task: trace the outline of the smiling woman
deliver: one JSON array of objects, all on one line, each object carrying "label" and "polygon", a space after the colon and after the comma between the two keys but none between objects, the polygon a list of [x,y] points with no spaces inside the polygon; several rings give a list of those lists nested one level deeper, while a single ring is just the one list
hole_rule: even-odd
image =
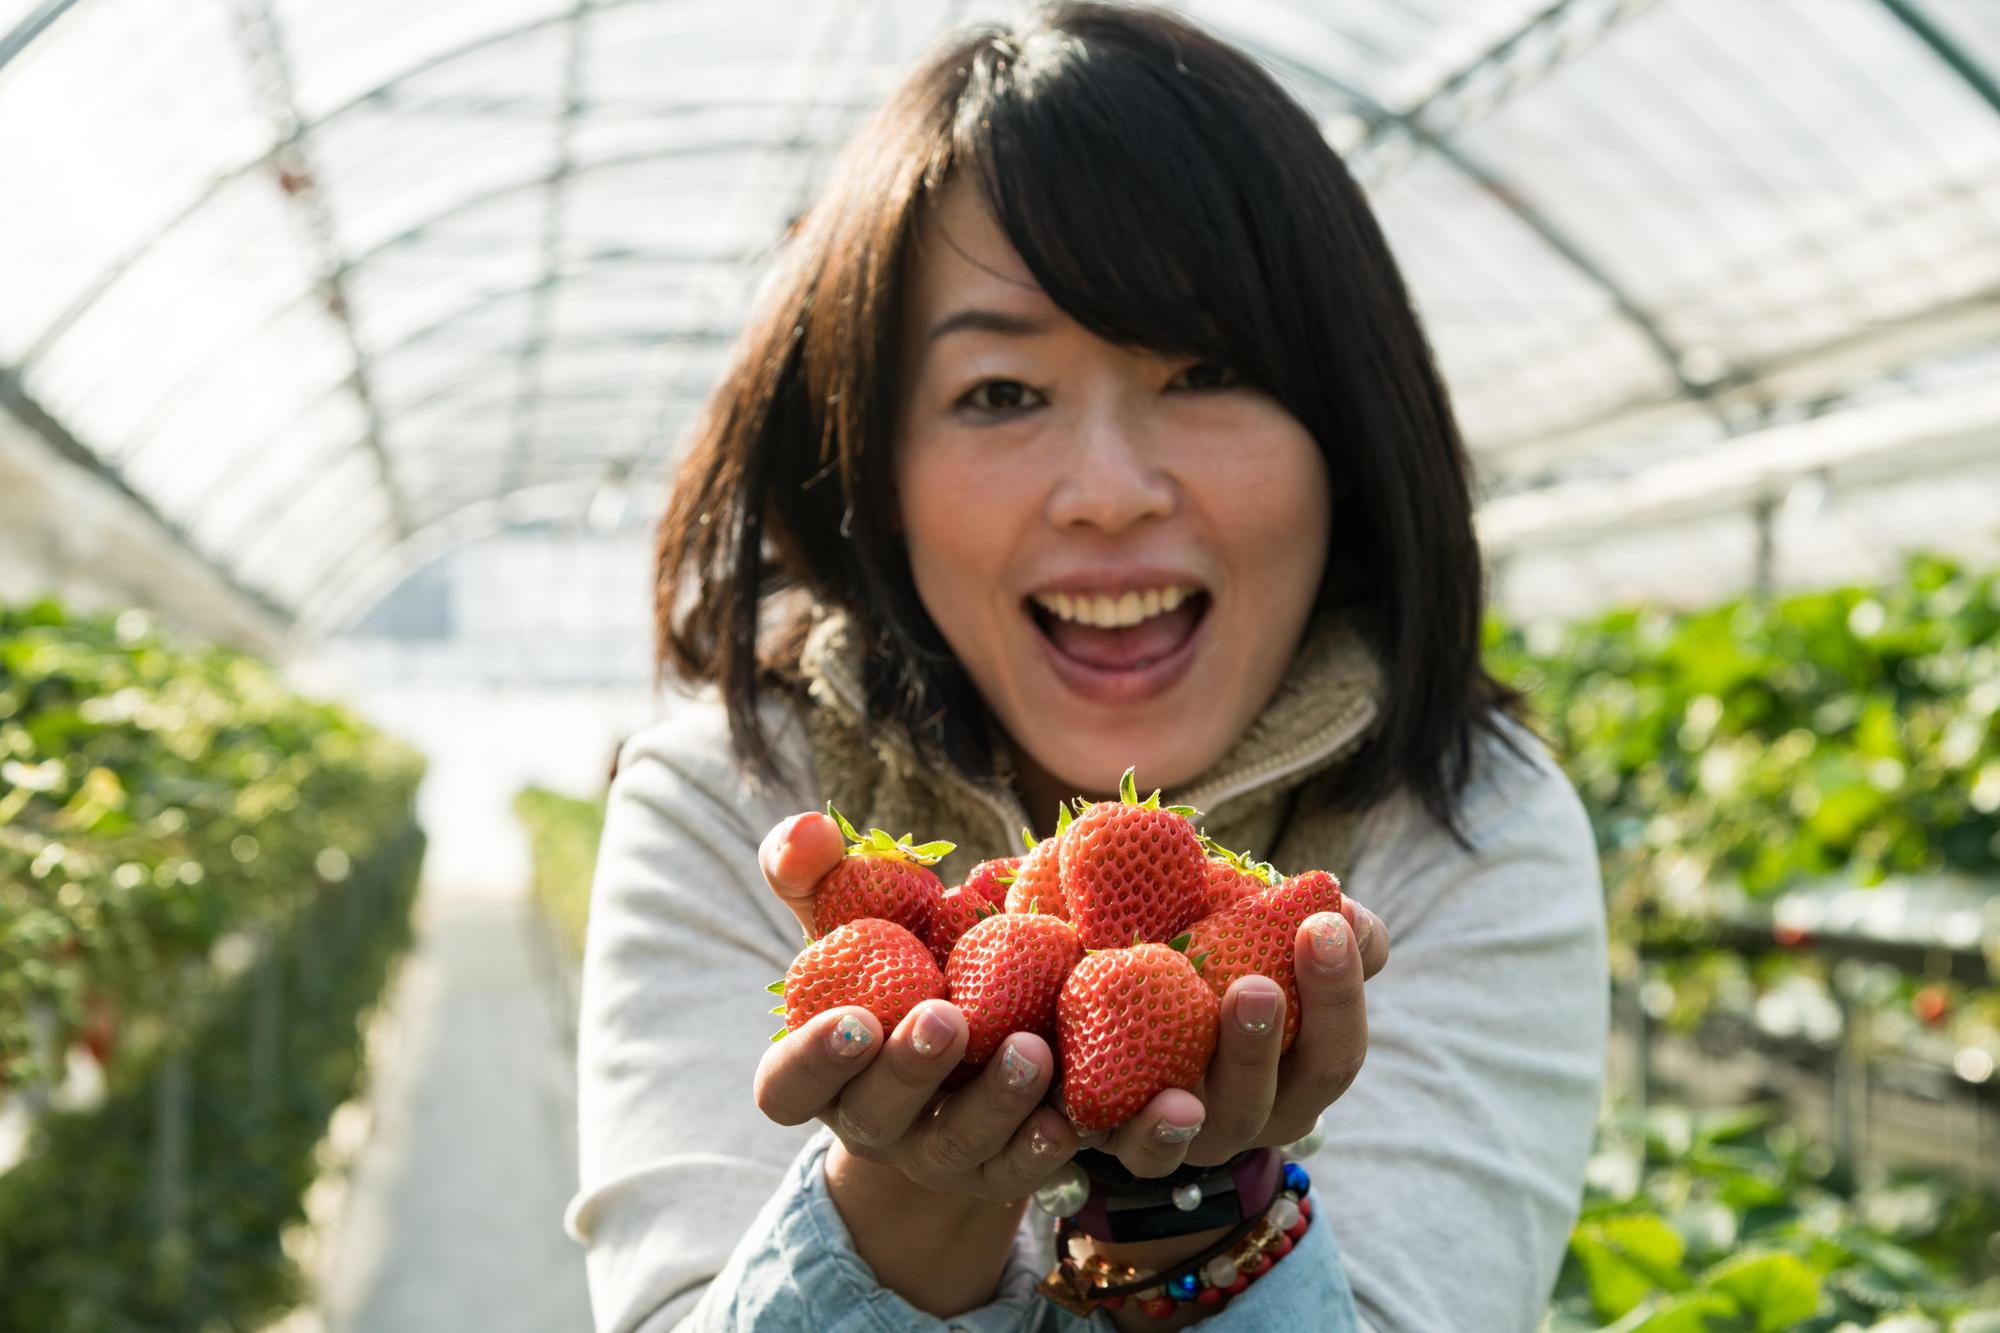
[{"label": "smiling woman", "polygon": [[[1052,1329],[1075,1326],[1036,1286],[1061,1255],[1030,1194],[1073,1213],[1062,1273],[1152,1273],[1160,1281],[1099,1282],[1091,1328],[1530,1329],[1541,1314],[1574,1214],[1603,1065],[1605,952],[1594,840],[1575,794],[1479,657],[1483,589],[1463,447],[1394,262],[1359,190],[1309,118],[1248,58],[1174,16],[1124,6],[1067,3],[1018,28],[957,35],[911,73],[843,157],[743,336],[676,477],[657,552],[657,649],[662,671],[699,688],[685,708],[628,744],[612,791],[589,917],[579,1042],[582,1185],[567,1224],[586,1246],[600,1329]],[[1351,891],[1290,934],[1295,993],[1265,974],[1235,975],[1219,998],[1213,1056],[1194,1084],[1162,1089],[1119,1125],[1086,1138],[1063,1106],[1050,1031],[1013,1030],[983,1067],[957,1069],[972,1036],[958,1003],[926,998],[890,1026],[857,1005],[808,1016],[773,1045],[753,994],[789,964],[844,853],[827,801],[857,824],[952,841],[963,866],[1005,856],[1074,794],[1110,801],[1131,768],[1200,815],[1209,836],[1295,871],[1333,870]],[[1021,905],[1046,912],[1058,863],[1044,851],[1018,867]],[[1259,1226],[1269,1254],[1226,1252]]]}]

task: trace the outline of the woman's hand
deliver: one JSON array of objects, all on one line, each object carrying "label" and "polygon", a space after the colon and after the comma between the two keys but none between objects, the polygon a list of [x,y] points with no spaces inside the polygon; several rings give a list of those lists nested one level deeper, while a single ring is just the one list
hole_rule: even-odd
[{"label": "woman's hand", "polygon": [[[757,1105],[771,1119],[788,1126],[816,1118],[832,1128],[848,1154],[897,1169],[913,1183],[936,1192],[1002,1201],[1021,1200],[1041,1185],[1079,1147],[1076,1133],[1060,1113],[1042,1105],[1054,1064],[1043,1037],[1015,1032],[968,1084],[944,1094],[939,1085],[958,1065],[967,1041],[967,1023],[956,1007],[940,999],[918,1004],[890,1034],[868,1010],[847,1005],[817,1015],[770,1049],[760,1063],[755,1084]],[[845,845],[831,818],[809,812],[779,824],[760,847],[760,862],[771,887],[811,933],[813,887],[838,861]]]}]

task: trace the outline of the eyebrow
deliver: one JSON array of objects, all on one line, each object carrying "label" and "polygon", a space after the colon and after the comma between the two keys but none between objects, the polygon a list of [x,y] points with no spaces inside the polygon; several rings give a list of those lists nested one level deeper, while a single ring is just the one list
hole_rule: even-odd
[{"label": "eyebrow", "polygon": [[982,308],[966,308],[945,317],[932,327],[925,341],[933,343],[951,333],[965,331],[979,331],[1014,336],[1031,336],[1047,332],[1050,327],[1048,320]]}]

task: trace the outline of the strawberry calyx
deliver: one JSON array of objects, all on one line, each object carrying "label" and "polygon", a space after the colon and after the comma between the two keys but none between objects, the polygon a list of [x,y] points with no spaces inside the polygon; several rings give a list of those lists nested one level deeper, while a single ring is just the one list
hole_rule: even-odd
[{"label": "strawberry calyx", "polygon": [[1263,881],[1268,886],[1275,886],[1282,881],[1283,876],[1272,863],[1254,860],[1250,853],[1234,851],[1221,845],[1203,832],[1199,838],[1208,855],[1224,861],[1234,869]]},{"label": "strawberry calyx", "polygon": [[928,867],[955,850],[956,844],[941,840],[918,844],[913,843],[913,834],[906,833],[899,839],[877,827],[863,835],[829,802],[826,808],[829,816],[834,819],[849,843],[844,854],[851,856],[877,856],[893,858]]},{"label": "strawberry calyx", "polygon": [[[1119,788],[1119,802],[1143,809],[1164,810],[1192,821],[1199,818],[1201,812],[1194,807],[1186,805],[1161,805],[1161,791],[1156,788],[1144,801],[1138,797],[1135,777],[1136,767],[1128,767],[1121,777]],[[1078,797],[1079,813],[1091,804]]]}]

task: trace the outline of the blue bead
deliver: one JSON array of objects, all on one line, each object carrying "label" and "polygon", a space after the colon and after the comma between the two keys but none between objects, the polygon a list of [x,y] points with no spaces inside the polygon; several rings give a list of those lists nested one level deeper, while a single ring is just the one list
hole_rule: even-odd
[{"label": "blue bead", "polygon": [[1172,1280],[1167,1286],[1168,1294],[1174,1299],[1180,1301],[1192,1301],[1199,1292],[1199,1284],[1196,1274],[1186,1274]]},{"label": "blue bead", "polygon": [[1296,1191],[1303,1196],[1310,1188],[1310,1177],[1303,1167],[1296,1163],[1286,1163],[1283,1169],[1283,1176],[1285,1188]]}]

